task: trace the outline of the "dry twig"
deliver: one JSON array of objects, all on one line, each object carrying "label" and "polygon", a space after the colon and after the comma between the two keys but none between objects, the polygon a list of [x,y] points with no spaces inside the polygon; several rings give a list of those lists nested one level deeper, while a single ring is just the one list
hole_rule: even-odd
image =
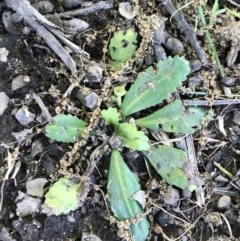
[{"label": "dry twig", "polygon": [[232,0],[226,0],[237,8],[240,9],[240,4],[239,4]]},{"label": "dry twig", "polygon": [[174,6],[171,0],[161,0],[162,4],[164,5],[166,9],[173,17],[176,21],[179,27],[180,27],[187,37],[189,41],[196,53],[199,59],[201,60],[202,64],[206,64],[207,62],[205,51],[201,48],[198,41],[197,42],[196,34],[193,29],[188,23],[185,19],[183,15],[179,12],[177,10]]},{"label": "dry twig", "polygon": [[108,0],[110,1],[100,1],[95,4],[94,4],[89,7],[78,9],[71,11],[60,13],[58,14],[60,18],[61,17],[72,17],[82,15],[86,15],[92,12],[98,11],[104,9],[109,9],[113,7],[113,0]]},{"label": "dry twig", "polygon": [[86,57],[89,57],[89,54],[80,49],[78,46],[69,43],[70,41],[59,31],[59,27],[50,22],[33,7],[31,5],[28,0],[17,0],[19,1],[11,0],[5,0],[7,6],[11,8],[19,14],[21,15],[25,23],[33,28],[38,34],[38,35],[42,37],[53,51],[60,57],[63,62],[71,71],[72,75],[76,76],[77,71],[75,62],[69,54],[58,41],[53,34],[60,38],[66,45],[70,46],[74,46],[74,51],[79,53]]},{"label": "dry twig", "polygon": [[[184,107],[185,106],[208,106],[209,104],[210,103],[206,100],[183,100]],[[240,100],[234,99],[224,99],[222,100],[213,100],[212,105],[224,105],[235,104],[239,104],[240,102]]]}]

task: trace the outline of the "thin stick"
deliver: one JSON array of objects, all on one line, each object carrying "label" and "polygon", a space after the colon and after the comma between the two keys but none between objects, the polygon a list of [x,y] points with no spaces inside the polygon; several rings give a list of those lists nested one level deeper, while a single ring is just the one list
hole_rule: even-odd
[{"label": "thin stick", "polygon": [[145,156],[143,156],[144,158],[145,163],[149,177],[150,177],[151,180],[152,178],[152,177],[149,167],[148,162],[146,160]]},{"label": "thin stick", "polygon": [[178,142],[182,140],[183,138],[187,137],[188,134],[185,134],[184,136],[177,138],[167,140],[163,141],[155,142],[150,145],[152,146],[156,146],[154,145],[169,143]]},{"label": "thin stick", "polygon": [[[188,91],[180,91],[181,94],[186,95],[184,94],[189,95],[203,96],[207,96],[207,93],[206,92],[202,92]],[[240,95],[238,94],[233,94],[232,97],[240,97]],[[228,97],[224,94],[221,94],[218,96],[223,97]]]},{"label": "thin stick", "polygon": [[[48,45],[58,56],[63,62],[70,70],[73,76],[76,76],[77,72],[76,65],[74,61],[70,55],[66,50],[59,42],[52,33],[56,34],[61,37],[61,41],[65,40],[65,44],[72,46],[75,44],[70,45],[69,43],[70,41],[62,35],[60,36],[59,27],[55,25],[49,21],[34,8],[31,5],[28,0],[17,0],[19,1],[11,0],[5,0],[7,6],[11,8],[19,14],[21,15],[24,20],[24,22],[30,26],[37,32],[39,36],[43,38]],[[89,54],[82,50],[78,49],[78,52],[88,58]],[[74,48],[75,53],[77,48]]]},{"label": "thin stick", "polygon": [[71,11],[60,13],[58,14],[60,18],[61,17],[72,17],[82,15],[86,15],[90,13],[98,11],[104,9],[109,9],[113,7],[113,1],[111,0],[107,1],[100,1],[93,5],[89,7],[78,9]]},{"label": "thin stick", "polygon": [[0,206],[0,213],[2,211],[3,201],[3,195],[4,185],[6,180],[4,177],[1,187],[1,193]]},{"label": "thin stick", "polygon": [[170,18],[170,21],[169,19],[170,23],[172,18],[175,14],[176,13],[185,8],[195,2],[192,1],[182,6],[175,11],[177,12],[174,12]]},{"label": "thin stick", "polygon": [[90,58],[90,55],[86,52],[80,48],[75,44],[65,37],[60,31],[52,27],[48,26],[45,27],[51,32],[63,43],[76,53],[79,54],[88,59]]},{"label": "thin stick", "polygon": [[151,202],[151,204],[155,206],[155,207],[160,209],[164,212],[171,216],[172,216],[177,219],[181,220],[183,222],[188,224],[189,225],[191,226],[183,233],[178,237],[174,239],[170,239],[167,235],[163,233],[164,238],[165,238],[170,241],[176,241],[183,237],[186,233],[190,231],[190,229],[191,229],[195,226],[199,219],[203,217],[206,214],[204,213],[198,217],[194,223],[192,224],[189,223],[182,219],[178,217],[173,215],[162,208]]},{"label": "thin stick", "polygon": [[220,214],[226,223],[229,231],[230,238],[233,238],[231,226],[230,226],[229,222],[224,214],[220,213]]},{"label": "thin stick", "polygon": [[171,0],[161,0],[162,4],[164,5],[166,9],[173,17],[176,21],[179,27],[180,27],[187,37],[189,41],[196,53],[202,64],[206,64],[207,62],[205,51],[202,49],[198,41],[197,42],[196,34],[191,26],[187,22],[182,14],[178,12],[175,11],[177,11],[173,4]]},{"label": "thin stick", "polygon": [[[183,104],[186,106],[208,106],[208,103],[210,103],[206,100],[183,100]],[[236,99],[226,99],[222,100],[212,100],[214,101],[210,104],[213,105],[223,105],[236,104],[240,104],[240,100]]]},{"label": "thin stick", "polygon": [[215,162],[214,161],[214,165],[218,168],[221,170],[219,171],[221,171],[228,176],[228,177],[233,178],[233,175],[220,165],[219,163]]},{"label": "thin stick", "polygon": [[191,229],[195,226],[199,219],[203,217],[205,214],[204,212],[202,215],[198,217],[196,221],[183,233],[181,235],[172,241],[176,241],[183,237],[184,235],[190,231],[190,229]]},{"label": "thin stick", "polygon": [[189,225],[191,224],[186,221],[170,213],[161,207],[156,205],[155,203],[151,202],[150,202],[152,205],[158,209],[159,209],[165,213],[175,218],[176,219],[180,220],[180,221]]},{"label": "thin stick", "polygon": [[240,9],[240,5],[235,2],[236,1],[230,0],[226,0],[229,2],[235,6],[236,6],[236,8]]},{"label": "thin stick", "polygon": [[38,96],[34,93],[33,92],[33,97],[39,106],[45,116],[47,120],[50,124],[53,123],[54,123],[53,119],[47,108],[39,96]]}]

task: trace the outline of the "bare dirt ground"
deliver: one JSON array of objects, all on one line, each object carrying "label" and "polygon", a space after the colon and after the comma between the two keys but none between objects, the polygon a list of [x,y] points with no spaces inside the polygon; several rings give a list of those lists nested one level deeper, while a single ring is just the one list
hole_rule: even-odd
[{"label": "bare dirt ground", "polygon": [[[150,223],[149,240],[195,240],[240,240],[239,199],[240,178],[239,174],[240,136],[239,83],[240,69],[238,52],[239,48],[239,18],[225,11],[217,15],[210,14],[215,1],[201,2],[174,1],[173,4],[178,11],[173,10],[169,1],[160,0],[151,2],[143,0],[128,2],[136,9],[136,14],[128,19],[119,13],[119,1],[105,1],[44,1],[47,6],[35,5],[41,1],[31,0],[31,4],[50,21],[64,26],[62,30],[74,47],[54,38],[71,57],[71,61],[46,32],[55,34],[58,30],[44,22],[38,15],[32,15],[23,7],[23,15],[19,17],[19,9],[14,9],[14,0],[0,1],[1,18],[0,23],[0,93],[5,93],[9,98],[5,109],[4,100],[0,98],[0,175],[1,185],[0,198],[0,240],[7,241],[20,240],[24,241],[41,240],[57,241],[72,240],[100,240],[104,241],[128,239],[119,237],[118,227],[112,220],[113,215],[109,210],[109,203],[107,199],[107,186],[110,158],[110,151],[103,149],[97,154],[93,170],[89,176],[91,181],[87,196],[81,207],[69,213],[56,216],[43,213],[44,196],[53,183],[63,176],[69,177],[74,174],[83,175],[88,166],[93,152],[105,142],[103,131],[107,129],[105,124],[100,120],[100,111],[114,104],[112,100],[113,87],[124,84],[129,88],[131,84],[140,72],[169,56],[180,55],[190,62],[191,72],[187,79],[176,93],[172,94],[169,99],[179,98],[185,106],[206,106],[208,114],[201,128],[192,135],[182,136],[160,132],[154,137],[148,133],[151,142],[177,140],[172,142],[174,146],[183,149],[191,162],[197,168],[198,189],[192,193],[167,184],[151,166],[147,165],[141,153],[124,148],[121,153],[128,166],[136,175],[147,197],[147,218]],[[100,131],[101,135],[86,137],[74,144],[54,141],[46,137],[44,128],[49,120],[43,114],[49,113],[52,117],[60,113],[71,114],[84,120],[88,123],[88,130]],[[133,28],[138,34],[137,51],[133,59],[126,64],[122,70],[112,71],[107,63],[109,58],[107,51],[109,41],[115,31]],[[26,182],[43,177],[47,182],[43,188],[43,194],[37,209],[28,213],[25,209],[32,209],[31,205],[24,203],[21,193],[26,193]],[[79,101],[78,94],[96,93],[100,99],[92,106],[86,101]],[[240,9],[240,3],[236,1],[219,1],[219,9]],[[154,37],[154,32],[163,26],[169,38],[174,41],[169,45],[162,40],[163,36]],[[204,12],[207,23],[211,18],[213,24],[204,27],[200,20],[198,7],[204,6]],[[216,49],[216,53],[212,52],[206,38],[205,29],[208,29]],[[63,23],[72,18],[84,20],[86,23],[78,23],[79,29],[72,23]],[[217,52],[224,74],[219,69],[214,59]],[[79,9],[90,9],[89,12],[68,13]],[[156,15],[165,21],[160,24],[155,22]],[[90,66],[102,70],[96,74],[90,68]],[[23,110],[24,114],[16,118],[18,110]],[[34,115],[31,121],[24,123],[29,117],[30,113]],[[73,51],[75,45],[80,47],[80,52]],[[19,4],[27,1],[21,0]]]}]

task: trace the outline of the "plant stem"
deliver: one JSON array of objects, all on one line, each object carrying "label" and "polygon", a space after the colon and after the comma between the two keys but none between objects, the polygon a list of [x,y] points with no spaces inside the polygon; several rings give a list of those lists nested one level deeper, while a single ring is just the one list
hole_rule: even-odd
[{"label": "plant stem", "polygon": [[233,175],[220,165],[219,163],[215,162],[214,161],[214,165],[218,168],[221,170],[219,171],[221,171],[228,176],[228,177],[233,178]]},{"label": "plant stem", "polygon": [[[211,51],[212,51],[216,61],[217,66],[220,72],[221,77],[224,77],[225,76],[224,71],[222,67],[216,51],[216,49],[213,42],[209,32],[207,29],[203,32],[205,32],[207,40],[209,44]],[[202,23],[205,28],[207,26],[203,11],[201,4],[200,6],[198,6],[199,15]]]}]

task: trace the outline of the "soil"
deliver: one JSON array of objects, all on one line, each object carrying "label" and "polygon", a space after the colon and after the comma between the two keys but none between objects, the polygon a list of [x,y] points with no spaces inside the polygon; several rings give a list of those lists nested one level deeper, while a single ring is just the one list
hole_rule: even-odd
[{"label": "soil", "polygon": [[[33,30],[27,35],[21,31],[17,35],[4,25],[4,19],[0,19],[0,48],[8,49],[7,61],[0,61],[0,92],[4,92],[10,99],[7,108],[0,118],[0,178],[1,182],[0,239],[4,241],[20,240],[24,241],[41,240],[57,241],[72,240],[89,240],[116,241],[125,239],[119,236],[118,227],[112,220],[113,214],[109,214],[109,204],[107,200],[107,186],[110,158],[110,149],[101,152],[90,175],[91,184],[86,198],[81,206],[67,214],[47,216],[40,207],[37,211],[25,216],[19,214],[16,200],[21,192],[26,193],[26,181],[44,177],[48,181],[44,187],[44,196],[48,190],[60,177],[75,174],[82,176],[85,172],[92,154],[104,141],[103,129],[107,127],[100,119],[100,113],[95,109],[105,109],[113,104],[111,97],[115,86],[125,84],[128,89],[139,72],[143,71],[149,66],[156,66],[156,54],[151,37],[154,30],[151,19],[156,13],[166,17],[165,28],[171,36],[181,41],[185,50],[180,54],[190,62],[197,59],[196,53],[182,30],[174,20],[169,21],[170,16],[162,5],[162,1],[150,2],[142,0],[138,4],[142,16],[136,16],[137,20],[127,20],[119,14],[117,0],[110,9],[94,11],[86,15],[76,17],[87,22],[90,27],[82,33],[75,35],[72,41],[89,53],[91,62],[81,59],[77,73],[79,84],[74,86],[74,77],[60,59]],[[239,97],[239,58],[237,54],[239,42],[237,37],[239,19],[226,12],[217,16],[213,26],[209,30],[227,78],[221,78],[213,56],[210,52],[199,18],[197,24],[197,39],[206,54],[207,63],[201,64],[197,70],[192,72],[177,93],[173,94],[170,99],[177,96],[182,100],[202,101],[206,101],[207,108],[214,113],[214,117],[193,134],[194,148],[202,191],[204,203],[199,204],[197,192],[187,193],[176,187],[178,195],[174,198],[170,187],[151,166],[146,166],[142,153],[124,148],[121,152],[130,170],[137,174],[142,189],[147,193],[147,217],[151,224],[149,240],[240,240],[239,203],[239,190],[240,186],[239,169],[239,140],[240,136],[239,105],[234,103]],[[33,97],[34,92],[41,99],[52,117],[60,113],[72,114],[90,123],[92,129],[102,132],[94,138],[84,138],[78,145],[50,140],[45,134],[46,119],[42,115],[42,110]],[[137,53],[133,60],[128,62],[120,72],[112,71],[107,64],[106,49],[110,38],[116,30],[129,28],[134,27],[139,34]],[[102,101],[97,108],[90,109],[76,97],[79,92],[96,92]],[[181,10],[188,23],[194,28],[196,24],[197,8],[194,4],[187,5]],[[87,78],[87,67],[93,64],[103,67],[103,78],[100,83]],[[21,124],[15,117],[17,111],[24,106],[35,115],[34,120],[26,125]],[[29,76],[30,80],[16,90],[12,89],[13,79],[20,75]],[[55,12],[77,9],[77,6],[71,9],[61,7],[60,1],[52,1]],[[230,197],[230,203],[227,207],[219,208],[219,199],[224,196]],[[1,17],[4,13],[13,11],[0,1]],[[219,1],[220,9],[226,5],[232,9],[231,1]],[[221,105],[214,104],[214,100],[225,100],[227,104]],[[169,50],[164,46],[167,56],[174,55],[174,51]],[[176,8],[180,9],[182,3],[173,1]],[[178,138],[179,136],[164,133],[171,139]],[[36,144],[41,150],[33,154]],[[213,1],[208,1],[208,7],[213,7]],[[169,199],[173,198],[173,203],[166,201],[169,194]],[[222,120],[224,125],[222,129],[218,126]],[[12,164],[13,170],[5,176]],[[69,95],[64,94],[73,86]],[[11,178],[15,170],[17,170],[15,178]],[[40,202],[45,203],[43,195]],[[149,134],[149,138],[154,142],[153,137]],[[18,139],[13,135],[18,132]],[[207,19],[211,16],[206,12]],[[138,1],[132,1],[133,6]],[[214,164],[220,164],[220,169]],[[19,22],[24,26],[24,21]],[[228,23],[234,22],[234,26]]]}]

